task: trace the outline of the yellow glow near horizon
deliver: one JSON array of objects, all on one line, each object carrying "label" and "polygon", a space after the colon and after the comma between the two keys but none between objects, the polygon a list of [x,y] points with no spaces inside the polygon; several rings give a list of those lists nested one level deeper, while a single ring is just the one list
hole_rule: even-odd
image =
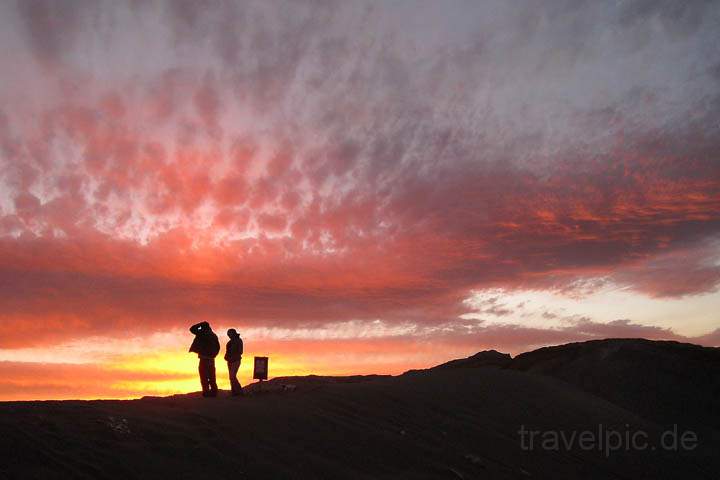
[{"label": "yellow glow near horizon", "polygon": [[[122,380],[111,383],[111,387],[116,390],[138,392],[131,398],[135,398],[147,395],[168,395],[192,392],[200,390],[200,386],[197,373],[198,358],[193,354],[174,352],[164,352],[151,355],[125,357],[117,366],[109,367],[109,371],[115,371]],[[321,374],[324,372],[313,371],[309,365],[290,359],[283,355],[270,355],[270,378],[299,375]],[[254,382],[252,378],[253,368],[253,355],[245,355],[243,359],[238,377],[244,386]],[[220,356],[216,360],[216,370],[217,382],[220,389],[230,389],[226,365]],[[125,373],[138,377],[137,380],[123,378]],[[156,374],[159,378],[155,380],[147,380],[142,377],[151,377]],[[163,379],[162,375],[168,375],[174,378]],[[179,374],[184,378],[176,378]]]}]

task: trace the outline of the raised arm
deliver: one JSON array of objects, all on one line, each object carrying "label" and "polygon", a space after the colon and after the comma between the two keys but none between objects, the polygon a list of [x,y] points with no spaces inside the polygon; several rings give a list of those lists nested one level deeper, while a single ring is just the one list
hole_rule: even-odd
[{"label": "raised arm", "polygon": [[195,335],[199,334],[201,331],[207,329],[210,325],[205,321],[198,323],[190,327],[190,332],[194,334]]}]

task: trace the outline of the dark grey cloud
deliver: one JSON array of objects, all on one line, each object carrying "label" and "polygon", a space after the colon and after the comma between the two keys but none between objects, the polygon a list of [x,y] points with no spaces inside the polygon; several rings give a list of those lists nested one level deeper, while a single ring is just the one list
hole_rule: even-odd
[{"label": "dark grey cloud", "polygon": [[[505,2],[477,2],[97,2],[22,2],[0,5],[3,41],[12,47],[1,53],[0,180],[0,265],[12,317],[62,310],[63,320],[98,314],[81,320],[102,332],[124,323],[141,325],[153,317],[157,328],[169,326],[180,310],[196,314],[249,317],[286,324],[378,317],[432,324],[464,313],[459,303],[472,289],[498,286],[578,291],[611,281],[659,298],[714,292],[719,281],[714,240],[720,232],[720,155],[719,8],[715,2]],[[58,302],[46,302],[39,285],[46,285]],[[507,311],[488,305],[488,313],[501,318]]]}]

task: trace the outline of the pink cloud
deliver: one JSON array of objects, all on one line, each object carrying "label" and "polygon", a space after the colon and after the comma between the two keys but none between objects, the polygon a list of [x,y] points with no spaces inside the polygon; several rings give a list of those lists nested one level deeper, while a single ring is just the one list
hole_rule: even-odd
[{"label": "pink cloud", "polygon": [[[715,291],[720,281],[715,240],[720,232],[720,183],[717,70],[694,53],[717,37],[715,30],[699,22],[684,51],[662,32],[640,32],[603,8],[567,13],[581,24],[612,26],[618,38],[607,39],[591,27],[571,38],[554,23],[536,31],[532,43],[518,32],[509,51],[504,40],[522,19],[478,5],[452,17],[425,7],[406,12],[401,4],[357,13],[351,5],[316,11],[311,4],[287,5],[288,15],[273,15],[273,6],[241,9],[230,3],[199,8],[188,1],[142,11],[148,24],[127,23],[143,5],[117,3],[117,23],[85,3],[58,10],[52,3],[34,1],[8,7],[8,34],[20,51],[14,62],[33,74],[24,79],[10,75],[1,88],[0,319],[9,327],[0,340],[2,347],[55,343],[77,336],[175,328],[199,317],[296,328],[351,320],[408,322],[427,328],[459,322],[469,291],[491,287],[543,289],[573,293],[611,282],[652,297],[681,297]],[[454,330],[452,342],[495,343],[513,350],[541,344],[617,335],[673,338],[674,332],[619,320],[607,325],[588,323],[561,329],[529,329],[514,325],[484,328],[467,337]],[[441,18],[469,18],[473,21],[417,39],[404,19],[410,12],[431,27]],[[659,75],[624,68],[633,48],[652,59],[661,57],[678,68],[642,69]],[[593,45],[606,40],[618,53],[610,59],[568,50],[569,45]],[[509,309],[487,304],[484,312],[500,319],[509,317]],[[158,39],[141,56],[132,48],[145,38]],[[493,18],[479,44],[475,25]],[[651,34],[646,46],[632,43]],[[14,95],[31,87],[36,95]],[[537,4],[538,19],[547,12]]]}]

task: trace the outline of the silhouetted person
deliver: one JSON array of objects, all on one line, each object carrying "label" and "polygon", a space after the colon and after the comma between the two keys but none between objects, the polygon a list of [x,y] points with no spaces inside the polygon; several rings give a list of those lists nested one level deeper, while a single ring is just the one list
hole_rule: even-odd
[{"label": "silhouetted person", "polygon": [[220,350],[220,345],[217,336],[212,330],[208,322],[201,322],[190,327],[190,331],[195,337],[190,347],[189,351],[198,354],[199,360],[199,374],[204,397],[216,397],[218,388],[216,383],[215,358]]},{"label": "silhouetted person", "polygon": [[243,342],[240,336],[235,329],[228,329],[227,334],[230,339],[226,345],[226,352],[224,358],[227,362],[232,394],[234,396],[243,395],[243,393],[241,385],[237,378],[237,373],[239,369],[243,352]]}]

